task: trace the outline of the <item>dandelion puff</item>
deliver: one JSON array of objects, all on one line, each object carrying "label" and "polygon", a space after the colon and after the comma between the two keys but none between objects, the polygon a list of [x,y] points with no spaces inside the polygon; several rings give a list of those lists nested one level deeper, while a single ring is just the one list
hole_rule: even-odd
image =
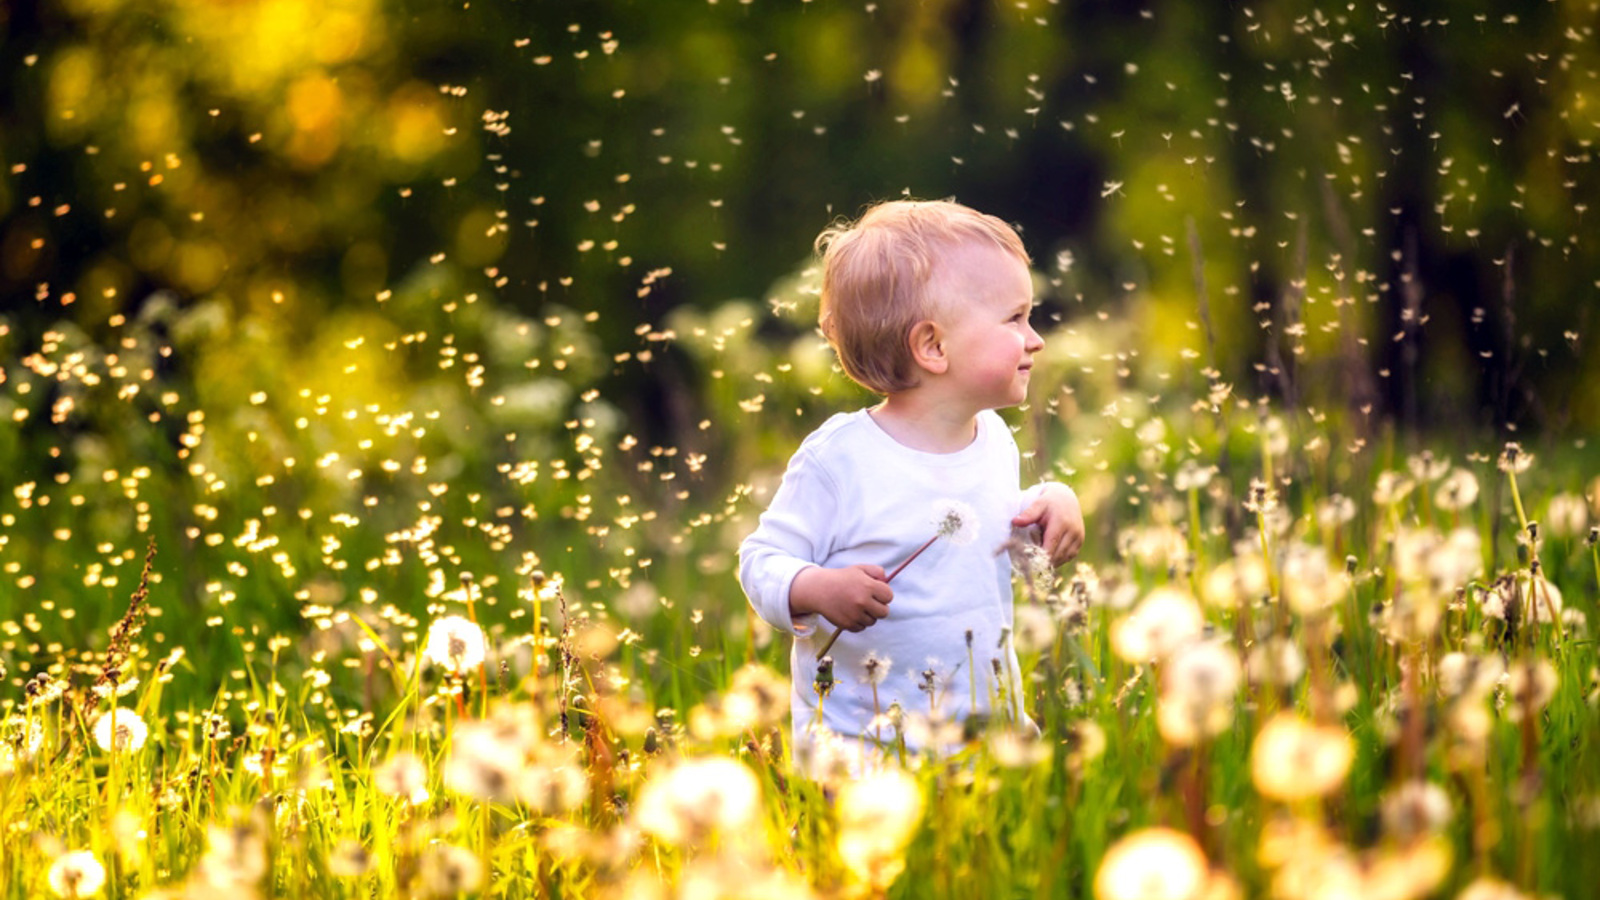
[{"label": "dandelion puff", "polygon": [[1289,802],[1326,795],[1336,789],[1343,783],[1354,757],[1354,747],[1347,732],[1341,727],[1316,725],[1289,713],[1280,713],[1267,722],[1256,736],[1251,752],[1251,773],[1257,790],[1269,798]]},{"label": "dandelion puff", "polygon": [[1017,607],[1014,613],[1014,644],[1017,651],[1022,654],[1041,652],[1049,648],[1055,640],[1056,628],[1056,621],[1048,609],[1042,606],[1030,604]]},{"label": "dandelion puff", "polygon": [[414,754],[401,751],[373,771],[373,786],[385,794],[404,799],[414,805],[424,803],[430,796],[427,786],[428,769],[421,759]]},{"label": "dandelion puff", "polygon": [[1234,702],[1243,673],[1237,655],[1222,642],[1212,640],[1192,643],[1175,652],[1163,674],[1163,691],[1159,701],[1157,723],[1163,738],[1175,746],[1192,746],[1201,738],[1217,736],[1232,724]]},{"label": "dandelion puff", "polygon": [[1097,900],[1189,900],[1200,895],[1208,879],[1208,866],[1204,853],[1191,836],[1170,828],[1156,827],[1134,832],[1120,839],[1108,849],[1094,877],[1094,893]]},{"label": "dandelion puff", "polygon": [[938,536],[957,546],[969,545],[977,539],[979,527],[977,514],[971,505],[961,501],[947,498],[936,502],[931,520],[936,528]]},{"label": "dandelion puff", "polygon": [[1434,494],[1434,502],[1442,510],[1448,512],[1459,512],[1475,502],[1479,494],[1479,485],[1477,477],[1469,470],[1461,468],[1455,468],[1439,483]]},{"label": "dandelion puff", "polygon": [[921,821],[924,805],[922,790],[911,776],[897,768],[871,774],[846,784],[839,790],[837,806],[839,826],[838,845],[840,856],[848,870],[860,880],[878,889],[887,888],[904,870],[904,851]]},{"label": "dandelion puff", "polygon": [[1527,896],[1512,885],[1494,878],[1485,876],[1477,879],[1471,883],[1457,896],[1456,900],[1526,900]]},{"label": "dandelion puff", "polygon": [[1419,780],[1408,782],[1388,792],[1382,800],[1381,812],[1385,830],[1391,835],[1403,841],[1440,833],[1448,826],[1452,812],[1451,802],[1445,790],[1436,784]]},{"label": "dandelion puff", "polygon": [[250,823],[241,823],[231,826],[208,826],[207,850],[198,867],[198,872],[207,883],[221,887],[256,885],[266,873],[268,868],[266,843],[261,829]]},{"label": "dandelion puff", "polygon": [[871,685],[881,685],[887,678],[892,668],[892,658],[880,654],[875,650],[870,650],[860,665],[864,683]]},{"label": "dandelion puff", "polygon": [[334,848],[328,859],[328,872],[338,878],[359,878],[372,869],[372,854],[358,841],[347,839],[339,842]]},{"label": "dandelion puff", "polygon": [[69,898],[89,897],[99,892],[105,883],[105,869],[91,850],[77,850],[63,853],[53,861],[48,872],[47,880],[51,889],[58,897]]},{"label": "dandelion puff", "polygon": [[1318,501],[1316,505],[1316,518],[1320,527],[1330,530],[1336,529],[1352,521],[1356,516],[1357,508],[1353,498],[1336,493]]},{"label": "dandelion puff", "polygon": [[434,621],[430,627],[423,654],[427,660],[452,672],[458,673],[480,666],[485,659],[486,647],[483,631],[479,626],[468,619],[458,615],[449,615]]},{"label": "dandelion puff", "polygon": [[511,739],[491,722],[472,722],[459,725],[451,737],[449,756],[442,769],[443,786],[453,791],[482,799],[508,802],[513,799],[524,770],[526,759],[522,743]]},{"label": "dandelion puff", "polygon": [[131,709],[118,708],[102,715],[96,722],[94,733],[97,744],[103,749],[110,752],[136,752],[144,745],[148,732],[148,728],[141,718]]},{"label": "dandelion puff", "polygon": [[746,834],[760,814],[760,790],[754,776],[746,766],[732,759],[711,757],[686,761],[648,780],[641,790],[635,806],[635,821],[640,830],[670,844],[693,846],[715,831],[729,837]]},{"label": "dandelion puff", "polygon": [[1569,493],[1562,493],[1551,498],[1546,512],[1545,521],[1551,535],[1560,538],[1571,538],[1585,532],[1589,528],[1587,503],[1582,497]]},{"label": "dandelion puff", "polygon": [[417,882],[423,896],[437,898],[453,898],[477,890],[483,882],[483,869],[477,855],[468,849],[448,843],[433,843],[423,854],[418,866]]},{"label": "dandelion puff", "polygon": [[1204,626],[1203,616],[1198,605],[1185,593],[1175,588],[1164,586],[1155,589],[1141,601],[1130,614],[1116,623],[1112,632],[1113,649],[1127,662],[1141,664],[1164,658],[1178,648],[1199,636]]},{"label": "dandelion puff", "polygon": [[1523,450],[1518,442],[1508,442],[1502,452],[1497,459],[1497,467],[1500,471],[1512,474],[1520,474],[1527,471],[1533,463],[1533,455]]}]

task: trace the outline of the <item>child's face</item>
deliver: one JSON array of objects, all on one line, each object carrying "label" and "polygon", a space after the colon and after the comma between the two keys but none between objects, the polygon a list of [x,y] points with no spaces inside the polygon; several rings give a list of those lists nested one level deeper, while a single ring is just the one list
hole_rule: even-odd
[{"label": "child's face", "polygon": [[979,243],[964,244],[939,262],[939,311],[935,319],[945,332],[945,351],[950,363],[945,377],[959,398],[970,402],[976,410],[1009,407],[1022,402],[1026,396],[1033,355],[1043,348],[1043,340],[1029,322],[1033,301],[1032,279],[1026,263],[997,247]]}]

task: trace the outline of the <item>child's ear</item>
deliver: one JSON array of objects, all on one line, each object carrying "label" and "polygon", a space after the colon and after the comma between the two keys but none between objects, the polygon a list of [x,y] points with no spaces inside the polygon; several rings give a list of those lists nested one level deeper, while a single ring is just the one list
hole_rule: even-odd
[{"label": "child's ear", "polygon": [[943,335],[941,327],[931,320],[921,320],[911,327],[908,337],[909,346],[913,360],[918,366],[933,374],[943,374],[950,364],[943,345]]}]

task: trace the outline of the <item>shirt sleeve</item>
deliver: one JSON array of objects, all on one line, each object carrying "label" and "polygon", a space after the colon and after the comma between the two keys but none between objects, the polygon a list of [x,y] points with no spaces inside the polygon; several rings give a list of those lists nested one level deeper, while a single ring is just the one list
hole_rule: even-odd
[{"label": "shirt sleeve", "polygon": [[756,530],[742,542],[739,551],[741,584],[755,612],[772,627],[789,634],[804,635],[814,630],[815,615],[791,617],[789,596],[793,581],[799,572],[826,559],[831,551],[828,524],[834,522],[839,508],[837,487],[822,463],[805,446],[792,458],[768,509],[761,515]]}]

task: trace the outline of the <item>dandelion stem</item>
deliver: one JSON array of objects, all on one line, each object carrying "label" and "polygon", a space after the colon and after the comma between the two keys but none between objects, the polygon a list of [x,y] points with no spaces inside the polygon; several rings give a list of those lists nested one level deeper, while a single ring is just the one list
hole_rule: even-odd
[{"label": "dandelion stem", "polygon": [[[890,582],[903,570],[942,536],[942,532],[931,537],[885,577],[885,583]],[[838,626],[834,631],[830,638],[816,654],[815,658],[819,660],[826,656],[836,641],[845,630],[844,626]]]},{"label": "dandelion stem", "polygon": [[1513,501],[1514,507],[1518,517],[1520,528],[1526,533],[1528,526],[1528,520],[1521,500],[1515,471],[1508,471],[1508,479]]}]

